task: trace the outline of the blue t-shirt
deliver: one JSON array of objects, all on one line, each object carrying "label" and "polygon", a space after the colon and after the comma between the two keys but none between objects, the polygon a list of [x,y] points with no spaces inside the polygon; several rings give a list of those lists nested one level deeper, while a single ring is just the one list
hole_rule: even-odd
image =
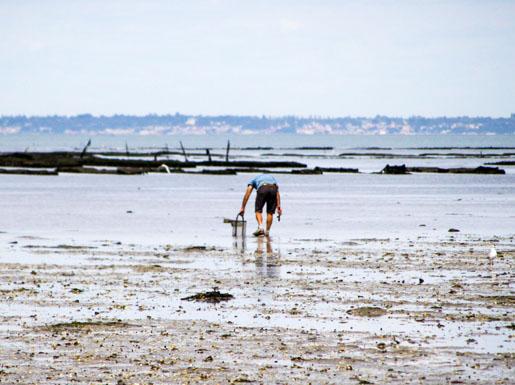
[{"label": "blue t-shirt", "polygon": [[248,186],[249,184],[257,190],[262,186],[265,184],[277,184],[277,183],[276,179],[272,176],[268,174],[262,174],[257,176],[248,182]]}]

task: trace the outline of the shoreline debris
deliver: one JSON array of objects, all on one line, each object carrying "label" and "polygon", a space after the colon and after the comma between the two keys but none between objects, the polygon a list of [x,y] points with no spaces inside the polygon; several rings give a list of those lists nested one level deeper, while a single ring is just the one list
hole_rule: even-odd
[{"label": "shoreline debris", "polygon": [[201,302],[214,303],[219,303],[223,301],[228,301],[235,298],[234,296],[228,293],[222,293],[217,290],[206,292],[200,292],[194,295],[182,298],[181,300]]}]

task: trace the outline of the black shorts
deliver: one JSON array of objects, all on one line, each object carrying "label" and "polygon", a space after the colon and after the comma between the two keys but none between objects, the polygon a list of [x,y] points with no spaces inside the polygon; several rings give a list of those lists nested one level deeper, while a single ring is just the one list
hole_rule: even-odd
[{"label": "black shorts", "polygon": [[255,203],[255,212],[262,212],[265,202],[267,205],[267,212],[272,214],[275,212],[277,204],[277,193],[278,189],[276,184],[268,184],[260,187],[257,192]]}]

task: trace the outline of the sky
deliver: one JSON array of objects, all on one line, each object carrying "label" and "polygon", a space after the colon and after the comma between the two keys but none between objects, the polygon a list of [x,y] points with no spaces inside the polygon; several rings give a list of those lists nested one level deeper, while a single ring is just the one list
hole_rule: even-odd
[{"label": "sky", "polygon": [[515,111],[515,0],[375,0],[311,0],[183,0],[0,0],[0,115],[26,114],[31,115],[117,114],[179,113],[199,115],[230,115],[371,116],[508,116]]}]

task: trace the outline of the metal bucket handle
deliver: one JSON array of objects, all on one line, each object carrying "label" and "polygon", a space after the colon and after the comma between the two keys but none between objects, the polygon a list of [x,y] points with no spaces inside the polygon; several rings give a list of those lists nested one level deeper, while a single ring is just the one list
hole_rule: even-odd
[{"label": "metal bucket handle", "polygon": [[[238,224],[241,223],[242,235],[244,238],[245,234],[245,224],[244,215],[239,213],[237,215],[234,223],[233,236],[238,236]],[[241,216],[241,222],[237,219]]]}]

